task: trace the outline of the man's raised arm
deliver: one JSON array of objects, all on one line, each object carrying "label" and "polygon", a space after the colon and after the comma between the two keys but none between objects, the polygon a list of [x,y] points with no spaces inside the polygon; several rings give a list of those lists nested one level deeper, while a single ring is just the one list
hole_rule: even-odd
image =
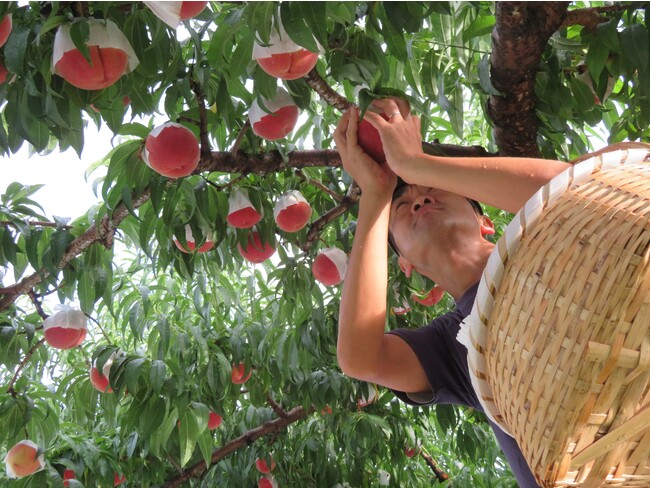
[{"label": "man's raised arm", "polygon": [[401,114],[396,100],[392,99],[375,100],[374,104],[393,116],[387,121],[373,111],[367,111],[365,117],[379,131],[390,168],[407,183],[436,188],[464,196],[503,210],[514,212],[520,210],[532,195],[552,178],[567,168],[569,164],[554,160],[517,157],[443,157],[427,155],[422,150],[419,117]]}]

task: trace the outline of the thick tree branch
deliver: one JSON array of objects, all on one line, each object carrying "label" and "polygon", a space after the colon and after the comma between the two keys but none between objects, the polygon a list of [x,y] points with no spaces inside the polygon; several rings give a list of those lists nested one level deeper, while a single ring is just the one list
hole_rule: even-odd
[{"label": "thick tree branch", "polygon": [[496,9],[496,24],[492,33],[493,47],[491,61],[491,73],[492,83],[502,96],[491,95],[488,104],[488,112],[495,126],[494,133],[500,154],[534,157],[539,157],[540,153],[537,144],[537,136],[539,123],[535,113],[535,98],[534,88],[536,76],[542,53],[550,37],[562,23],[566,15],[568,3],[560,2],[545,2],[536,4],[525,2],[498,2]]},{"label": "thick tree branch", "polygon": [[[212,452],[211,463],[216,463],[228,455],[240,448],[250,444],[259,438],[269,434],[278,432],[284,429],[289,425],[298,421],[306,417],[314,411],[314,406],[307,409],[301,407],[297,407],[286,413],[286,417],[281,417],[268,422],[245,433],[241,436],[227,443],[221,447]],[[182,475],[175,478],[162,485],[165,488],[173,488],[178,487],[190,479],[201,476],[207,468],[205,461],[201,461],[185,470]]]},{"label": "thick tree branch", "polygon": [[304,78],[308,85],[324,100],[330,105],[333,106],[342,112],[344,112],[354,105],[351,102],[331,88],[327,82],[320,76],[314,67]]},{"label": "thick tree branch", "polygon": [[[67,229],[71,229],[73,227],[66,225],[61,225],[56,223],[44,221],[27,221],[26,224],[32,226],[43,227],[47,227]],[[14,222],[8,221],[0,221],[0,225],[7,227],[11,227],[18,228],[18,227]]]},{"label": "thick tree branch", "polygon": [[202,88],[192,75],[190,78],[191,87],[194,92],[197,99],[197,103],[200,119],[200,123],[199,127],[200,131],[201,155],[202,160],[208,158],[211,151],[208,134],[208,125],[205,104],[205,99]]},{"label": "thick tree branch", "polygon": [[28,294],[30,299],[34,305],[39,316],[44,320],[48,318],[49,317],[44,311],[42,307],[41,303],[33,290],[30,290]]}]

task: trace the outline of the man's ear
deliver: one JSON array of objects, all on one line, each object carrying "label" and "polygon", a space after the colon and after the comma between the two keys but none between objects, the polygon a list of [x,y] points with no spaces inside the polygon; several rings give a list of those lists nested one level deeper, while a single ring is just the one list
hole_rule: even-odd
[{"label": "man's ear", "polygon": [[494,225],[490,218],[486,215],[482,215],[481,218],[481,225],[480,227],[481,235],[485,236],[488,235],[494,235],[495,233]]},{"label": "man's ear", "polygon": [[414,269],[413,265],[405,258],[403,256],[399,256],[398,259],[398,263],[400,268],[407,278],[410,278],[412,273]]}]

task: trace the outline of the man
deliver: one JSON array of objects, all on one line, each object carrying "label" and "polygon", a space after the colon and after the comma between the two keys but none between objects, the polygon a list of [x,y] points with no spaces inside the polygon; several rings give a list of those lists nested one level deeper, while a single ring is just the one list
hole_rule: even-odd
[{"label": "man", "polygon": [[[410,114],[408,105],[404,100],[385,99],[374,102],[388,116],[388,120],[368,110],[365,117],[379,132],[388,162],[380,164],[370,158],[357,143],[358,109],[346,111],[333,135],[344,167],[361,188],[357,228],[344,283],[340,308],[337,353],[340,367],[346,375],[390,388],[403,400],[411,404],[455,403],[483,410],[471,385],[467,363],[467,349],[455,340],[460,323],[470,312],[480,277],[494,245],[483,237],[494,232],[493,223],[471,201],[478,201],[512,212],[517,212],[536,191],[553,177],[568,167],[567,163],[529,158],[454,158],[430,156],[423,154],[419,118]],[[427,277],[451,294],[457,305],[456,310],[436,319],[427,327],[385,332],[388,261],[387,240],[389,233],[397,252],[400,269],[409,277],[415,271]],[[493,424],[493,430],[521,487],[538,487],[515,441]],[[398,176],[406,183],[394,193]]]}]

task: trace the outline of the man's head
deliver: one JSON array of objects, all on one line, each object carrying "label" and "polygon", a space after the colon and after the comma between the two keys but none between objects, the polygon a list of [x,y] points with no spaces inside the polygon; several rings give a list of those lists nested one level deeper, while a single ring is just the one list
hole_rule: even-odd
[{"label": "man's head", "polygon": [[399,257],[400,266],[407,276],[415,269],[435,280],[432,274],[447,267],[450,259],[457,259],[459,255],[470,253],[474,244],[486,243],[482,236],[494,233],[492,222],[484,213],[479,203],[456,194],[432,188],[407,184],[400,179],[393,194],[391,208],[388,240],[391,247]]}]

